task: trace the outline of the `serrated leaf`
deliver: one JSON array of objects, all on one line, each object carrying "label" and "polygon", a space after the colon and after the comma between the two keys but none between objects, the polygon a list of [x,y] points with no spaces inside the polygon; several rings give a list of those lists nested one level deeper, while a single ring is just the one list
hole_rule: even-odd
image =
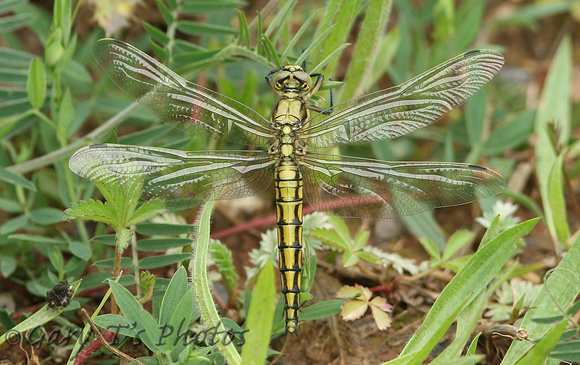
[{"label": "serrated leaf", "polygon": [[44,66],[41,60],[35,57],[31,62],[28,73],[27,88],[28,97],[31,105],[34,109],[39,109],[43,106],[46,95],[46,75],[45,71]]},{"label": "serrated leaf", "polygon": [[137,224],[154,217],[167,211],[164,204],[163,200],[159,199],[154,199],[144,203],[134,212],[126,223],[127,226]]},{"label": "serrated leaf", "polygon": [[76,204],[72,204],[70,209],[65,210],[65,220],[71,220],[76,219],[91,220],[107,224],[115,228],[117,227],[117,222],[115,213],[111,210],[110,204],[90,199],[87,201],[82,201]]},{"label": "serrated leaf", "polygon": [[352,299],[361,295],[361,292],[356,287],[352,286],[342,286],[337,293],[336,296],[338,298]]},{"label": "serrated leaf", "polygon": [[341,314],[342,318],[346,321],[353,321],[360,318],[364,315],[368,308],[367,302],[359,300],[352,300],[343,304],[341,310]]},{"label": "serrated leaf", "polygon": [[[132,232],[130,229],[123,227],[117,227],[116,230],[116,236],[115,234],[116,240],[117,249],[121,254],[125,248],[128,247],[132,237]],[[146,267],[141,267],[144,268]]]},{"label": "serrated leaf", "polygon": [[386,301],[384,298],[379,297],[375,297],[369,304],[370,304],[371,311],[376,324],[379,330],[385,330],[390,326],[392,321],[390,316],[387,312],[391,310],[392,308]]}]

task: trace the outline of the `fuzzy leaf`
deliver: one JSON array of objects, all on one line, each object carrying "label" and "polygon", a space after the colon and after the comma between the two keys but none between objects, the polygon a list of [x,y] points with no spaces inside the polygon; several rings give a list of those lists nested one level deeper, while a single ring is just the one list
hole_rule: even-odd
[{"label": "fuzzy leaf", "polygon": [[69,220],[78,219],[91,220],[107,224],[115,228],[117,227],[116,222],[116,217],[109,204],[90,199],[87,201],[82,201],[76,204],[72,204],[70,209],[65,210],[65,217],[62,219]]}]

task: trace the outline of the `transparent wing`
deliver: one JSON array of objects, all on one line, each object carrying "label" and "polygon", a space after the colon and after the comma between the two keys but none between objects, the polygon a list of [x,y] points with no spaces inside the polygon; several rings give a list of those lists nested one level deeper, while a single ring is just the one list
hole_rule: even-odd
[{"label": "transparent wing", "polygon": [[330,116],[320,113],[311,118],[309,126],[302,133],[310,145],[317,147],[325,147],[353,143],[362,143],[393,138],[401,136],[433,123],[461,104],[498,73],[504,62],[503,55],[489,50],[477,50],[465,53],[447,61],[400,85],[345,102],[332,108]]},{"label": "transparent wing", "polygon": [[154,59],[129,44],[113,39],[100,39],[93,49],[94,58],[108,75],[119,87],[162,120],[193,135],[203,135],[216,137],[240,144],[260,146],[267,144],[271,136],[267,120],[248,107],[223,95],[189,82]]},{"label": "transparent wing", "polygon": [[85,178],[101,183],[125,181],[131,182],[132,179],[142,179],[143,191],[143,198],[147,200],[156,197],[164,198],[171,206],[184,208],[207,200],[214,189],[223,188],[217,199],[234,199],[259,194],[273,185],[274,164],[266,152],[254,151],[204,151],[188,152],[161,148],[108,144],[99,144],[80,149],[69,159],[69,166],[72,171]]},{"label": "transparent wing", "polygon": [[387,162],[376,160],[343,156],[319,154],[308,154],[301,163],[304,171],[305,195],[307,200],[315,209],[329,211],[343,217],[363,217],[380,219],[411,215],[435,208],[464,204],[496,195],[505,189],[506,182],[498,173],[477,165],[439,162]]}]

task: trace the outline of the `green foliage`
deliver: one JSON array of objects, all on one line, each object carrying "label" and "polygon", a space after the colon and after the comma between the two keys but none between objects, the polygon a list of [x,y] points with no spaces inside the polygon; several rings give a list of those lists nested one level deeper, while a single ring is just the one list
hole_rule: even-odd
[{"label": "green foliage", "polygon": [[[269,317],[273,308],[271,262],[277,261],[275,231],[265,232],[260,249],[252,252],[247,285],[239,289],[231,252],[223,244],[209,240],[209,205],[203,213],[197,241],[184,237],[198,228],[182,221],[144,223],[164,209],[161,200],[138,204],[139,181],[110,186],[96,182],[107,202],[96,201],[94,183],[77,178],[66,166],[69,154],[90,143],[111,141],[189,149],[222,149],[221,141],[193,140],[165,126],[134,105],[95,66],[90,55],[93,43],[104,36],[102,29],[85,29],[81,37],[73,28],[81,2],[56,0],[51,13],[24,0],[0,0],[0,169],[0,272],[2,279],[38,298],[65,276],[80,292],[100,289],[108,283],[124,315],[101,314],[109,293],[95,311],[97,325],[126,324],[133,320],[150,333],[141,338],[159,362],[241,362],[240,349],[224,345],[220,352],[210,344],[156,343],[155,336],[165,334],[160,325],[186,319],[190,329],[205,330],[198,322],[203,308],[204,323],[242,332],[240,326],[217,315],[206,266],[209,259],[218,267],[229,294],[248,291],[241,313],[247,313],[246,329],[254,342],[241,351],[266,353],[269,339],[282,333],[280,300],[272,322],[249,320],[257,312]],[[514,11],[490,16],[486,9],[490,3],[476,0],[412,2],[405,0],[327,1],[321,10],[289,0],[253,19],[247,19],[238,0],[157,0],[157,10],[165,24],[142,23],[145,33],[130,41],[145,51],[148,47],[173,70],[207,86],[244,103],[264,116],[270,114],[274,96],[260,81],[268,71],[286,63],[306,63],[308,70],[326,75],[321,91],[336,88],[335,104],[380,88],[401,82],[450,57],[482,44],[490,33],[507,26],[537,30],[548,16],[568,13],[576,5],[574,1],[540,2],[514,6]],[[464,110],[449,116],[445,126],[435,126],[406,138],[374,143],[370,148],[347,147],[354,155],[392,160],[455,160],[490,165],[510,177],[534,148],[541,206],[528,190],[505,193],[523,209],[541,216],[558,251],[567,251],[537,295],[514,298],[520,312],[528,308],[522,325],[538,343],[516,342],[505,356],[504,363],[543,360],[549,356],[569,361],[578,361],[578,330],[563,331],[564,324],[577,312],[579,246],[565,183],[578,177],[580,148],[573,132],[576,108],[571,91],[575,40],[567,36],[546,48],[555,50],[537,109],[523,108],[523,93],[513,81],[499,80],[469,100]],[[544,269],[546,264],[514,265],[504,273],[505,264],[524,243],[523,236],[535,222],[518,223],[514,207],[491,201],[480,203],[485,213],[478,221],[488,227],[476,254],[464,253],[476,237],[474,226],[453,232],[442,228],[432,212],[402,219],[409,232],[420,239],[431,260],[421,264],[367,245],[369,233],[361,230],[352,240],[344,222],[318,213],[305,217],[305,256],[302,300],[309,297],[318,263],[314,251],[324,246],[342,254],[343,266],[370,263],[420,277],[445,267],[457,272],[395,363],[421,363],[453,320],[457,320],[457,336],[434,364],[475,363],[473,340],[468,357],[458,358],[479,318],[486,310],[512,316],[507,280],[533,270]],[[20,333],[52,320],[54,325],[74,329],[80,322],[72,309],[93,299],[76,296],[72,306],[62,310],[43,308],[26,319],[13,319],[7,310],[0,311],[3,334],[11,326]],[[141,284],[141,269],[195,263],[195,294],[182,267],[170,280],[158,276],[155,283],[130,293],[131,285]],[[345,299],[324,301],[303,308],[300,319],[308,321],[336,315]],[[110,271],[115,267],[114,253],[130,245],[131,255],[116,262],[126,275],[112,283]],[[153,286],[151,313],[140,302]],[[330,98],[324,92],[313,101],[322,107],[329,106]],[[134,330],[120,330],[123,337],[140,337]],[[138,233],[148,237],[132,240],[134,224]],[[62,223],[62,210],[74,203],[66,212],[67,222]],[[197,244],[196,260],[191,262],[193,244]],[[116,237],[106,235],[109,226],[116,230]],[[371,302],[358,300],[357,310]],[[495,293],[499,303],[488,305]],[[24,42],[22,33],[36,40]]]}]

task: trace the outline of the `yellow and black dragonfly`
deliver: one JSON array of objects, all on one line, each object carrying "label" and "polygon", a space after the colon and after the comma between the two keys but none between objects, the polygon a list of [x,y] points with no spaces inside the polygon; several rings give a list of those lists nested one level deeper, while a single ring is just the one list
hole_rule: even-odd
[{"label": "yellow and black dragonfly", "polygon": [[496,195],[505,188],[505,180],[496,172],[474,164],[438,162],[392,162],[311,152],[309,148],[323,148],[395,138],[431,124],[462,103],[496,75],[503,65],[503,55],[491,50],[475,50],[457,56],[398,86],[380,91],[322,110],[309,104],[309,99],[318,91],[323,79],[321,74],[308,75],[301,66],[289,65],[270,72],[265,78],[279,97],[270,118],[265,118],[247,106],[221,94],[187,81],[149,56],[128,44],[113,39],[102,39],[96,45],[93,53],[98,63],[117,85],[162,120],[190,134],[221,138],[236,144],[263,147],[263,150],[233,151],[181,151],[162,148],[109,144],[92,145],[79,150],[70,158],[69,167],[78,175],[96,181],[120,180],[137,176],[143,179],[143,199],[159,197],[187,205],[191,202],[211,199],[233,199],[259,194],[274,186],[276,196],[279,261],[287,332],[297,332],[301,288],[303,200],[318,210],[330,211],[342,217],[388,218],[416,214],[433,208],[459,205]]}]

